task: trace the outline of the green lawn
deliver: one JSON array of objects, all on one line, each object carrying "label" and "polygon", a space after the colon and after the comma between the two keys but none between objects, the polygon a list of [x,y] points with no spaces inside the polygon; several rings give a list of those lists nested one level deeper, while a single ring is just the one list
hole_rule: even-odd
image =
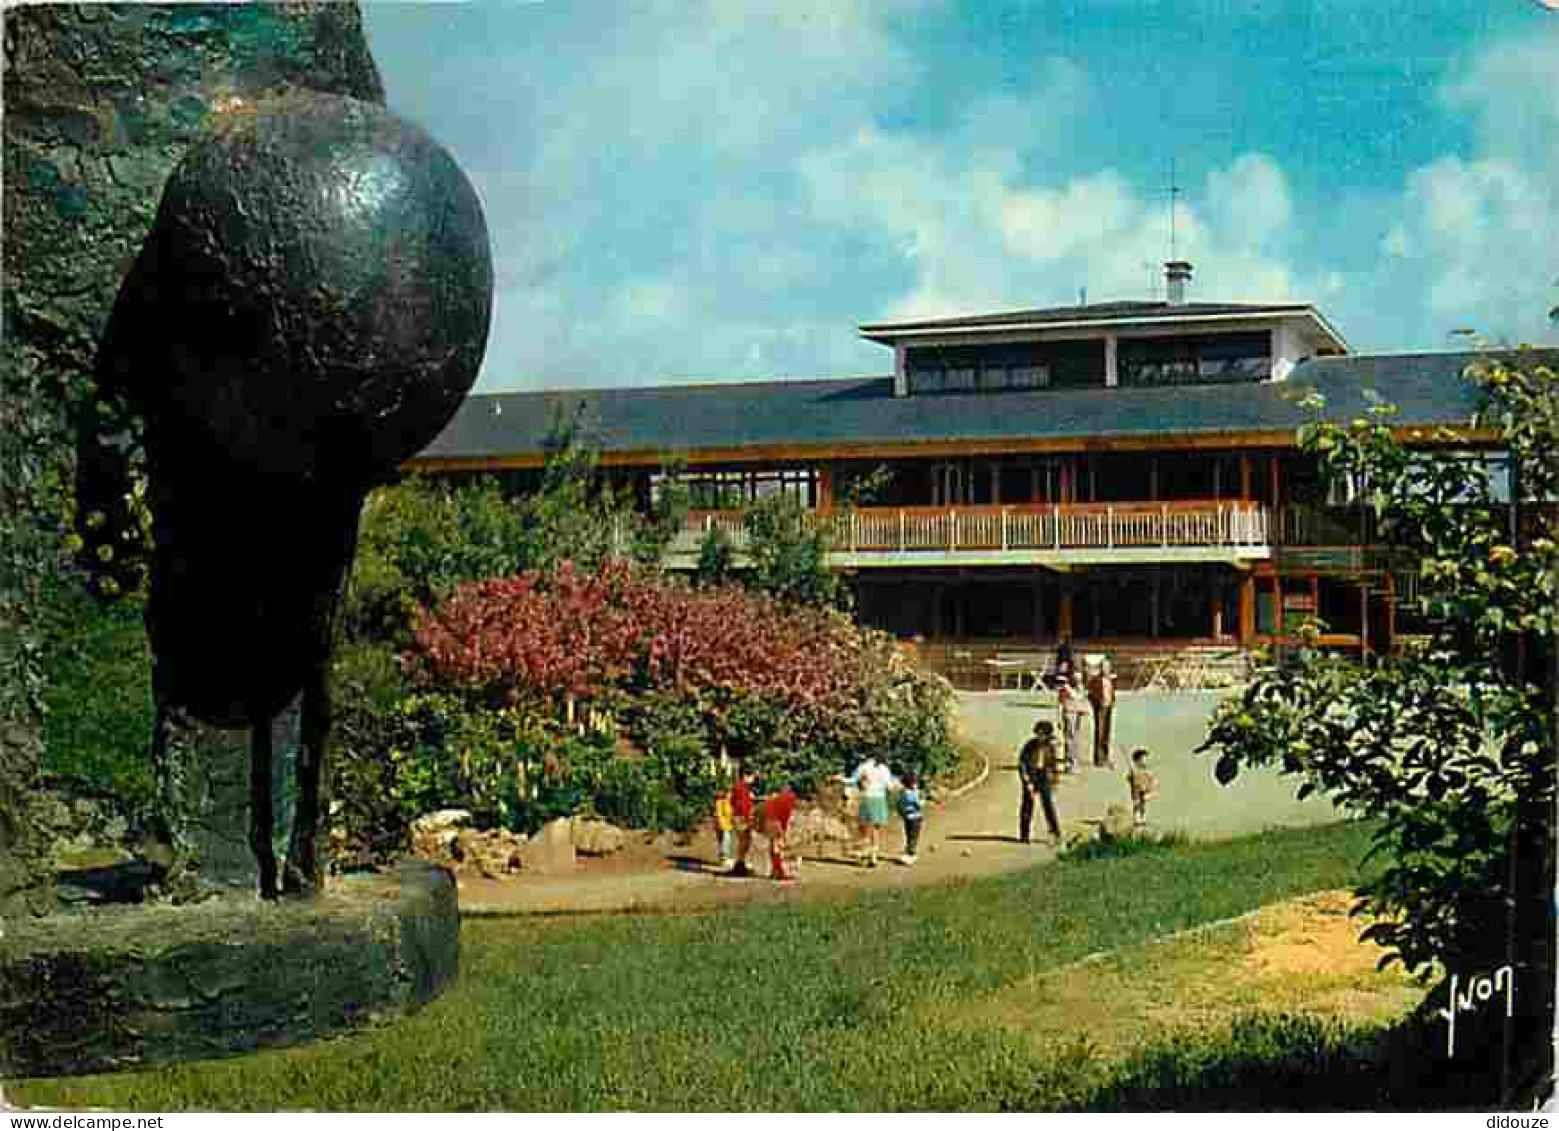
[{"label": "green lawn", "polygon": [[20,1083],[7,1091],[25,1103],[136,1109],[475,1110],[1025,1108],[1076,1102],[1079,1081],[1099,1078],[1086,1042],[1088,1017],[1057,1023],[1053,1042],[1005,1023],[970,1024],[969,1002],[1006,992],[1020,996],[1036,977],[1098,952],[1120,950],[1184,928],[1228,918],[1292,895],[1352,884],[1368,840],[1367,826],[1352,824],[1265,834],[1240,841],[1186,845],[1114,859],[1066,860],[1017,874],[948,886],[866,894],[855,900],[749,908],[705,915],[469,920],[463,928],[462,976],[443,998],[416,1016],[386,1028],[308,1047],[114,1077]]}]

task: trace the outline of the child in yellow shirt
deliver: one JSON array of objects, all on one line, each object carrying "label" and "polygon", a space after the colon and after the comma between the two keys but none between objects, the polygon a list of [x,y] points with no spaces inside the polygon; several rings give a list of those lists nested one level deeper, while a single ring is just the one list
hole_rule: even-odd
[{"label": "child in yellow shirt", "polygon": [[729,793],[723,789],[716,797],[714,804],[714,814],[720,867],[725,868],[730,866],[734,860],[733,811]]}]

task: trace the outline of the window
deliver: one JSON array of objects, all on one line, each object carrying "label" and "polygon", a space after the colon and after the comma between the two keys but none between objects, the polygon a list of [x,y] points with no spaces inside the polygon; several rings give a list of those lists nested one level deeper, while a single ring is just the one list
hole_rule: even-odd
[{"label": "window", "polygon": [[[689,506],[696,510],[738,509],[760,499],[777,494],[794,496],[803,506],[813,507],[818,504],[817,474],[811,469],[797,469],[764,469],[753,471],[724,471],[700,472],[683,475],[681,480],[688,490]],[[658,499],[665,476],[656,476],[652,483],[652,497]]]},{"label": "window", "polygon": [[1233,383],[1259,381],[1271,376],[1271,333],[1263,331],[1226,334],[1119,339],[1118,375],[1121,386],[1148,386]]},{"label": "window", "polygon": [[908,390],[912,395],[923,394],[1024,391],[1056,387],[1101,387],[1104,382],[1104,342],[1080,340],[1068,341],[910,347],[905,361]]}]

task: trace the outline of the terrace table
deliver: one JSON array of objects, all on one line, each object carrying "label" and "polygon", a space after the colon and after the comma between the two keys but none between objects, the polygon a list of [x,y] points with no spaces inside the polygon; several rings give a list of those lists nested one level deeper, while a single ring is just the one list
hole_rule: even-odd
[{"label": "terrace table", "polygon": [[1036,691],[1042,689],[1048,665],[1046,656],[999,655],[984,662],[989,671],[989,690],[1006,690],[1008,678],[1013,679],[1015,690],[1025,690],[1025,680],[1027,680],[1027,690]]}]

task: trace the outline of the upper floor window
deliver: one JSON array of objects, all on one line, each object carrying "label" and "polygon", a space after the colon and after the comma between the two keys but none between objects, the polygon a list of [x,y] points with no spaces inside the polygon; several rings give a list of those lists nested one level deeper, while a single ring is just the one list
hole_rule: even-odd
[{"label": "upper floor window", "polygon": [[1040,389],[1054,387],[1091,387],[1104,385],[1104,345],[1102,341],[1079,340],[1068,341],[910,347],[906,353],[906,376],[910,394],[954,393]]},{"label": "upper floor window", "polygon": [[[817,505],[819,492],[817,472],[810,468],[766,468],[755,470],[706,471],[686,472],[674,477],[687,489],[689,507],[699,510],[739,509],[773,494],[789,494],[804,506],[813,507]],[[652,499],[658,501],[668,476],[655,475],[651,483]]]},{"label": "upper floor window", "polygon": [[1267,331],[1210,335],[1121,338],[1118,349],[1118,375],[1121,386],[1181,385],[1249,382],[1267,379],[1271,373],[1271,334]]}]

